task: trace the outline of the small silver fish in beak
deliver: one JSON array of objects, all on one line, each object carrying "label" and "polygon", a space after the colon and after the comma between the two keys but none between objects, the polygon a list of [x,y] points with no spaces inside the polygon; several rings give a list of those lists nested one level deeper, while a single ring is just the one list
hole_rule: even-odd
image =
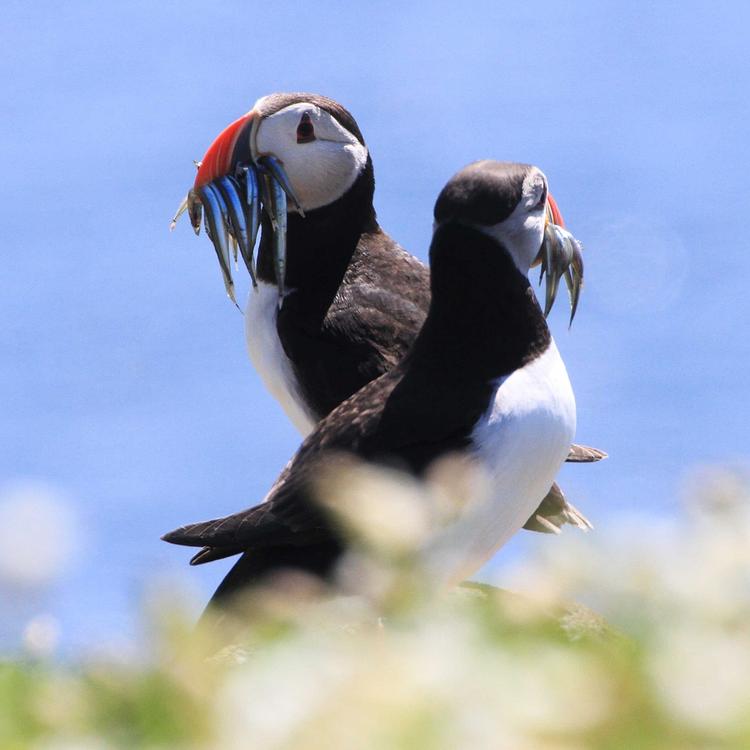
[{"label": "small silver fish in beak", "polygon": [[240,173],[244,179],[245,191],[245,201],[243,205],[243,209],[248,228],[249,238],[250,260],[254,269],[255,267],[252,256],[261,222],[261,207],[259,193],[260,192],[256,170],[249,166],[241,166]]},{"label": "small silver fish in beak", "polygon": [[271,173],[276,181],[281,187],[286,194],[287,198],[291,200],[302,217],[304,218],[305,214],[300,202],[296,195],[284,170],[281,162],[272,155],[268,154],[258,158],[258,164]]},{"label": "small silver fish in beak", "polygon": [[198,190],[198,196],[205,209],[204,218],[206,231],[214,246],[221,270],[226,291],[233,303],[238,307],[234,293],[234,286],[231,274],[227,227],[224,218],[224,212],[226,205],[218,190],[209,184],[202,187]]},{"label": "small silver fish in beak", "polygon": [[188,196],[186,195],[181,202],[170,224],[170,231],[173,231],[175,227],[177,222],[183,213],[187,210],[188,204]]},{"label": "small silver fish in beak", "polygon": [[[182,200],[170,224],[170,231],[173,231],[180,216],[184,213],[186,209],[190,209],[191,196],[192,190]],[[192,219],[192,213],[190,210],[191,216],[191,222],[197,234],[199,234],[200,228],[200,217],[198,217],[197,222]],[[202,164],[200,161],[194,160],[195,167],[199,170]],[[199,203],[197,208],[200,208]]]},{"label": "small silver fish in beak", "polygon": [[234,150],[240,140],[247,137],[258,113],[252,110],[225,128],[213,142],[200,162],[195,162],[198,170],[194,186],[180,205],[169,227],[173,229],[181,215],[187,210],[196,235],[200,232],[202,220],[215,249],[228,295],[236,305],[231,269],[231,254],[233,250],[236,265],[238,248],[254,286],[258,287],[254,251],[258,234],[261,229],[261,209],[265,210],[272,222],[275,273],[279,291],[279,305],[283,300],[285,293],[287,214],[289,200],[303,218],[304,211],[280,160],[272,154],[265,154],[247,163],[238,163]]},{"label": "small silver fish in beak", "polygon": [[[242,189],[235,177],[225,176],[215,181],[228,209],[228,216],[224,217],[228,220],[230,235],[239,247],[242,256],[251,278],[253,286],[257,288],[253,258],[254,241],[250,244],[250,235],[245,216],[244,203],[240,196]],[[235,264],[237,259],[235,251]]]},{"label": "small silver fish in beak", "polygon": [[261,226],[260,216],[261,208],[265,209],[271,221],[274,235],[274,265],[279,292],[280,305],[285,294],[286,246],[288,199],[292,201],[300,214],[304,217],[304,213],[280,162],[269,154],[260,158],[258,165],[239,165],[235,176],[223,175],[198,188],[193,188],[181,203],[170,225],[170,231],[183,213],[187,210],[194,230],[199,234],[202,217],[208,235],[214,245],[228,294],[236,306],[230,260],[230,248],[234,247],[236,263],[238,247],[252,281],[253,286],[257,288],[254,252],[257,236]]},{"label": "small silver fish in beak", "polygon": [[541,263],[540,282],[546,276],[544,316],[548,315],[555,301],[560,281],[564,277],[568,289],[571,307],[570,326],[577,310],[581,289],[583,285],[583,268],[582,245],[565,227],[561,215],[553,198],[549,194],[546,210],[544,237],[540,250],[534,265]]},{"label": "small silver fish in beak", "polygon": [[260,171],[260,178],[261,192],[263,205],[271,221],[274,234],[274,267],[278,289],[279,298],[278,303],[281,308],[285,294],[286,252],[287,214],[288,207],[287,200],[287,194],[280,182],[276,180],[272,172],[261,166]]}]

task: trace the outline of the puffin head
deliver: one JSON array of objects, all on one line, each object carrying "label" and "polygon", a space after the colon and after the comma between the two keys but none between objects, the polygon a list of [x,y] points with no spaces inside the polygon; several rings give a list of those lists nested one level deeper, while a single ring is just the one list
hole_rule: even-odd
[{"label": "puffin head", "polygon": [[532,266],[542,263],[542,274],[546,276],[546,291],[545,316],[549,313],[555,298],[560,279],[565,278],[571,297],[571,323],[576,309],[583,278],[583,266],[580,243],[566,230],[559,208],[549,192],[546,175],[537,167],[528,164],[482,160],[464,167],[449,180],[439,195],[434,209],[435,227],[450,220],[471,227],[491,237],[506,250],[521,273],[527,274]]},{"label": "puffin head", "polygon": [[524,164],[483,160],[468,165],[451,178],[439,195],[434,210],[435,221],[439,224],[449,220],[471,226],[492,237],[504,246],[521,272],[527,274],[538,254],[543,241],[548,192],[546,177],[538,168]]},{"label": "puffin head", "polygon": [[230,254],[240,251],[253,283],[257,285],[254,249],[262,219],[261,204],[269,221],[273,239],[274,266],[281,304],[285,295],[286,243],[288,213],[303,221],[307,213],[329,206],[348,194],[357,181],[359,186],[343,211],[353,210],[364,222],[375,218],[372,200],[374,181],[372,165],[363,137],[352,115],[334,100],[316,94],[296,93],[277,93],[259,99],[250,111],[230,124],[215,138],[200,162],[194,184],[179,206],[171,224],[173,229],[182,212],[188,211],[194,231],[199,234],[202,219],[216,252],[228,296],[236,304]]},{"label": "puffin head", "polygon": [[289,212],[309,212],[334,202],[347,192],[368,164],[369,154],[359,127],[350,113],[336,101],[316,94],[300,93],[277,93],[259,99],[250,111],[226,127],[208,148],[200,164],[194,185],[194,191],[224,176],[235,174],[241,164],[262,164],[271,156],[283,171],[294,199],[289,204]]}]

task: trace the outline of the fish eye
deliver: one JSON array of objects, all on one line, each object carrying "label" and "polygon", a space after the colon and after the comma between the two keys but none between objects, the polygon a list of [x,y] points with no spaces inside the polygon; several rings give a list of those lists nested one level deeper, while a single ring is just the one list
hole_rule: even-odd
[{"label": "fish eye", "polygon": [[298,125],[296,133],[297,143],[307,143],[315,140],[315,130],[309,114],[305,112],[302,116]]}]

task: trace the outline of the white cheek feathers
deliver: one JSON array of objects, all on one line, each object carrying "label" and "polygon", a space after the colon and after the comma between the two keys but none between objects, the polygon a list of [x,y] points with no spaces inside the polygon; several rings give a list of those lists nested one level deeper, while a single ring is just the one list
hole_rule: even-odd
[{"label": "white cheek feathers", "polygon": [[502,222],[487,229],[487,233],[501,243],[511,255],[516,265],[523,274],[527,274],[541,247],[544,238],[545,216],[544,204],[537,208],[540,201],[546,190],[546,178],[540,170],[534,168],[524,180],[521,199],[511,215]]},{"label": "white cheek feathers", "polygon": [[524,180],[522,188],[522,204],[529,210],[538,204],[544,194],[546,187],[546,179],[543,173],[537,168],[532,168]]},{"label": "white cheek feathers", "polygon": [[[366,165],[368,153],[366,148],[328,112],[312,104],[302,102],[285,108],[261,120],[251,134],[251,151],[254,158],[267,154],[272,154],[281,161],[293,188],[301,203],[303,210],[308,211],[330,204],[344,195],[352,185]],[[297,132],[301,119],[307,113],[314,129],[314,139],[307,142],[298,142]]]}]

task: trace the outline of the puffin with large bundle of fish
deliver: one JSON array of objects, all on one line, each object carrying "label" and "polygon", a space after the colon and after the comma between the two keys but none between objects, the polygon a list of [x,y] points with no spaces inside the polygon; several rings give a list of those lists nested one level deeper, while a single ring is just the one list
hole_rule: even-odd
[{"label": "puffin with large bundle of fish", "polygon": [[[260,99],[249,112],[229,125],[213,142],[200,163],[194,184],[174,220],[186,209],[197,233],[203,220],[218,257],[227,292],[234,301],[230,257],[238,248],[254,283],[244,316],[248,353],[265,384],[303,436],[308,435],[320,419],[369,382],[395,367],[411,347],[426,317],[430,300],[429,269],[406,251],[379,227],[373,205],[374,175],[372,161],[360,129],[351,114],[337,102],[317,94],[274,94]],[[573,321],[584,276],[580,245],[566,229],[553,197],[544,194],[544,235],[523,272],[538,263],[546,280],[545,315],[552,308],[561,278],[567,283]],[[556,531],[566,522],[584,528],[590,524],[566,499],[556,482],[526,527],[538,531]],[[567,461],[594,462],[607,455],[596,449],[573,444]]]},{"label": "puffin with large bundle of fish", "polygon": [[213,597],[218,605],[265,575],[289,567],[327,578],[347,548],[347,541],[319,503],[317,482],[326,467],[338,470],[354,458],[378,465],[396,465],[419,478],[438,459],[455,455],[476,469],[477,481],[473,480],[452,517],[425,539],[417,552],[424,571],[439,585],[457,583],[474,572],[522,526],[542,500],[566,456],[575,431],[577,408],[567,373],[527,278],[528,267],[537,255],[545,230],[547,183],[545,175],[532,165],[484,161],[467,166],[450,180],[434,205],[435,226],[430,251],[432,297],[427,318],[407,356],[393,369],[369,383],[326,416],[308,436],[261,504],[225,518],[184,526],[164,536],[167,542],[203,548],[194,560],[201,562],[242,554]]}]

